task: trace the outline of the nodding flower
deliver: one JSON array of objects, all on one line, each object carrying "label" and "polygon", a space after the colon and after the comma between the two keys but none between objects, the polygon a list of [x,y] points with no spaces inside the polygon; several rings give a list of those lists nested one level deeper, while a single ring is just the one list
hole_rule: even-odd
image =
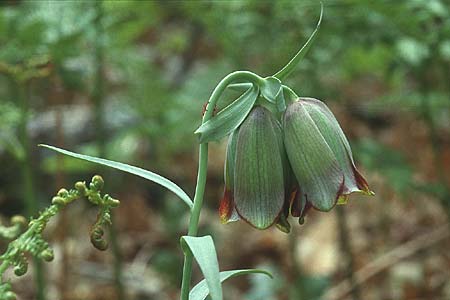
[{"label": "nodding flower", "polygon": [[230,137],[227,149],[227,156],[225,168],[225,180],[226,184],[224,196],[220,204],[220,213],[223,223],[241,218],[258,229],[266,229],[275,223],[283,207],[285,196],[283,162],[284,148],[282,142],[282,131],[280,125],[271,112],[261,106],[255,106],[241,125]]},{"label": "nodding flower", "polygon": [[265,229],[275,224],[281,231],[290,232],[288,216],[298,217],[302,225],[306,212],[311,208],[323,211],[329,211],[338,203],[346,203],[349,194],[356,192],[373,195],[365,179],[355,167],[349,143],[335,117],[323,102],[310,98],[299,98],[288,105],[281,117],[281,122],[277,119],[276,115],[261,105],[255,105],[244,121],[229,137],[225,164],[225,191],[219,206],[219,212],[222,222],[226,223],[242,219],[258,229]]},{"label": "nodding flower", "polygon": [[299,98],[298,100],[290,104],[284,113],[282,122],[284,135],[284,143],[289,162],[297,181],[297,189],[291,207],[303,209],[310,206],[321,211],[329,211],[338,203],[346,203],[349,193],[358,192],[373,196],[373,192],[369,188],[368,183],[356,168],[354,162],[351,149],[348,141],[335,117],[326,105],[317,99],[307,98]]}]

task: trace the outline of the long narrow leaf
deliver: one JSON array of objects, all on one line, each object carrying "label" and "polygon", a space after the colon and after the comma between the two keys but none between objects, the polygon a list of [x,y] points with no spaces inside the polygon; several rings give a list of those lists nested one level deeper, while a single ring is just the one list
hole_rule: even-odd
[{"label": "long narrow leaf", "polygon": [[253,86],[237,99],[218,113],[218,114],[200,126],[194,133],[200,135],[199,139],[200,143],[204,143],[219,140],[233,131],[239,126],[248,114],[253,106],[258,96],[259,90],[257,87]]},{"label": "long narrow leaf", "polygon": [[177,185],[168,179],[162,176],[141,168],[122,163],[94,157],[80,154],[52,146],[42,144],[38,146],[41,146],[69,156],[83,160],[95,163],[109,167],[133,174],[151,181],[156,183],[166,188],[177,195],[180,199],[184,201],[192,209],[193,203],[189,196]]},{"label": "long narrow leaf", "polygon": [[[251,274],[263,274],[268,276],[272,279],[272,275],[268,272],[264,270],[256,269],[244,269],[240,270],[236,270],[224,271],[220,272],[220,281],[223,282],[228,279],[242,275]],[[201,280],[196,286],[194,286],[190,292],[189,297],[190,300],[205,300],[208,295],[209,295],[209,291],[208,286],[205,279]]]},{"label": "long narrow leaf", "polygon": [[217,258],[217,256],[212,237],[208,235],[203,237],[183,236],[181,239],[182,247],[185,252],[189,250],[191,251],[199,266],[204,276],[206,283],[207,288],[211,296],[212,300],[221,300],[223,299],[221,283]]},{"label": "long narrow leaf", "polygon": [[321,24],[323,13],[323,4],[321,1],[321,7],[320,16],[317,24],[315,29],[309,38],[299,51],[296,54],[282,69],[273,75],[273,77],[275,77],[281,80],[285,79],[295,68],[298,64],[303,58],[309,49],[316,37]]}]

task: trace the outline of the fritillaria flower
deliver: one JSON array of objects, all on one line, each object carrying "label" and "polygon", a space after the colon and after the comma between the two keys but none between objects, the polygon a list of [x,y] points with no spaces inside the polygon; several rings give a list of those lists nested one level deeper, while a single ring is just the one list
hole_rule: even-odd
[{"label": "fritillaria flower", "polygon": [[310,98],[300,98],[288,106],[283,117],[284,142],[288,158],[299,187],[297,199],[298,203],[293,203],[293,207],[301,207],[309,204],[320,211],[329,211],[339,202],[346,203],[349,194],[356,192],[364,193],[370,195],[374,193],[369,190],[367,182],[355,167],[349,143],[335,117],[326,105],[321,101]]},{"label": "fritillaria flower", "polygon": [[261,106],[255,106],[241,125],[237,131],[233,132],[229,139],[225,169],[225,194],[220,204],[220,215],[223,222],[236,220],[240,217],[255,227],[261,229],[269,228],[277,220],[284,203],[285,193],[283,162],[284,149],[282,142],[282,133],[280,125],[273,115],[268,110]]},{"label": "fritillaria flower", "polygon": [[308,209],[312,207],[321,211],[329,211],[338,203],[346,203],[349,194],[356,192],[372,194],[365,179],[355,167],[349,143],[333,114],[323,102],[310,98],[300,98],[288,105],[281,118],[281,124],[269,110],[261,106],[255,106],[240,126],[229,137],[225,167],[225,191],[219,209],[222,222],[226,223],[242,219],[258,229],[265,229],[274,224],[283,231],[289,232],[290,226],[287,220],[289,215],[299,218],[301,224]]}]

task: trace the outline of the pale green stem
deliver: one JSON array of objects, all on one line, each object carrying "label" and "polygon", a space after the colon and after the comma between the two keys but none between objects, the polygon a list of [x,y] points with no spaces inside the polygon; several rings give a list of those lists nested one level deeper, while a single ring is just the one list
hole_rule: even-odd
[{"label": "pale green stem", "polygon": [[[188,230],[188,236],[196,236],[198,232],[198,226],[203,200],[206,183],[207,168],[208,160],[208,143],[204,143],[199,145],[199,163],[197,181],[194,199],[194,203],[191,212]],[[254,73],[246,71],[238,71],[229,74],[217,85],[210,97],[202,121],[203,124],[211,118],[216,104],[222,94],[228,85],[234,82],[241,82],[245,81],[255,84],[261,83],[263,79]],[[193,258],[192,253],[185,253],[185,258],[184,260],[181,293],[180,300],[189,300],[189,294],[192,270]]]}]

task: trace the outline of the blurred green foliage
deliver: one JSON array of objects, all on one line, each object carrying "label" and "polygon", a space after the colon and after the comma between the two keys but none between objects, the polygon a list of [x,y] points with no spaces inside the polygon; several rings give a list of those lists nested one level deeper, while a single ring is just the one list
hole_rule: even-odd
[{"label": "blurred green foliage", "polygon": [[[16,180],[15,167],[23,152],[22,146],[17,138],[21,112],[14,90],[17,73],[26,74],[44,69],[49,72],[27,80],[24,85],[32,113],[32,121],[29,127],[34,143],[54,144],[91,155],[97,155],[90,96],[95,84],[95,46],[101,44],[104,50],[106,149],[107,158],[139,165],[176,179],[192,191],[197,140],[192,133],[200,123],[202,108],[212,89],[225,74],[238,69],[250,69],[263,76],[270,75],[286,62],[306,40],[315,27],[319,11],[319,4],[313,0],[295,1],[104,1],[102,23],[104,35],[97,37],[94,24],[99,17],[93,1],[8,1],[0,3],[0,164],[0,188],[8,197],[5,207],[11,207],[20,183]],[[414,174],[421,170],[404,153],[381,141],[379,137],[402,120],[412,120],[425,128],[436,157],[434,169],[446,168],[438,162],[448,142],[450,127],[450,6],[446,0],[377,1],[365,0],[324,0],[324,19],[317,39],[302,64],[288,81],[299,95],[316,97],[343,111],[347,131],[356,140],[353,144],[357,162],[365,168],[382,175],[386,183],[404,197],[418,189],[448,201],[448,174],[426,179],[418,183]],[[182,227],[183,213],[181,207],[171,207],[170,197],[154,190],[146,190],[155,205],[163,210],[163,220],[176,219],[166,229],[169,236],[177,236]],[[61,160],[33,148],[41,188],[38,193],[50,195],[48,180],[61,166]],[[178,263],[175,252],[167,251],[154,257],[155,266],[161,270],[165,268],[174,285],[179,281],[175,270]],[[91,171],[93,166],[64,158],[62,169],[72,176]],[[61,110],[61,124],[48,115]],[[257,287],[251,289],[248,299],[256,299],[259,292]],[[127,184],[117,184],[117,190],[127,191]],[[320,277],[312,286],[327,285]],[[211,178],[212,185],[219,185],[221,179]],[[321,293],[311,290],[312,299]],[[212,177],[222,175],[215,168]]]}]

